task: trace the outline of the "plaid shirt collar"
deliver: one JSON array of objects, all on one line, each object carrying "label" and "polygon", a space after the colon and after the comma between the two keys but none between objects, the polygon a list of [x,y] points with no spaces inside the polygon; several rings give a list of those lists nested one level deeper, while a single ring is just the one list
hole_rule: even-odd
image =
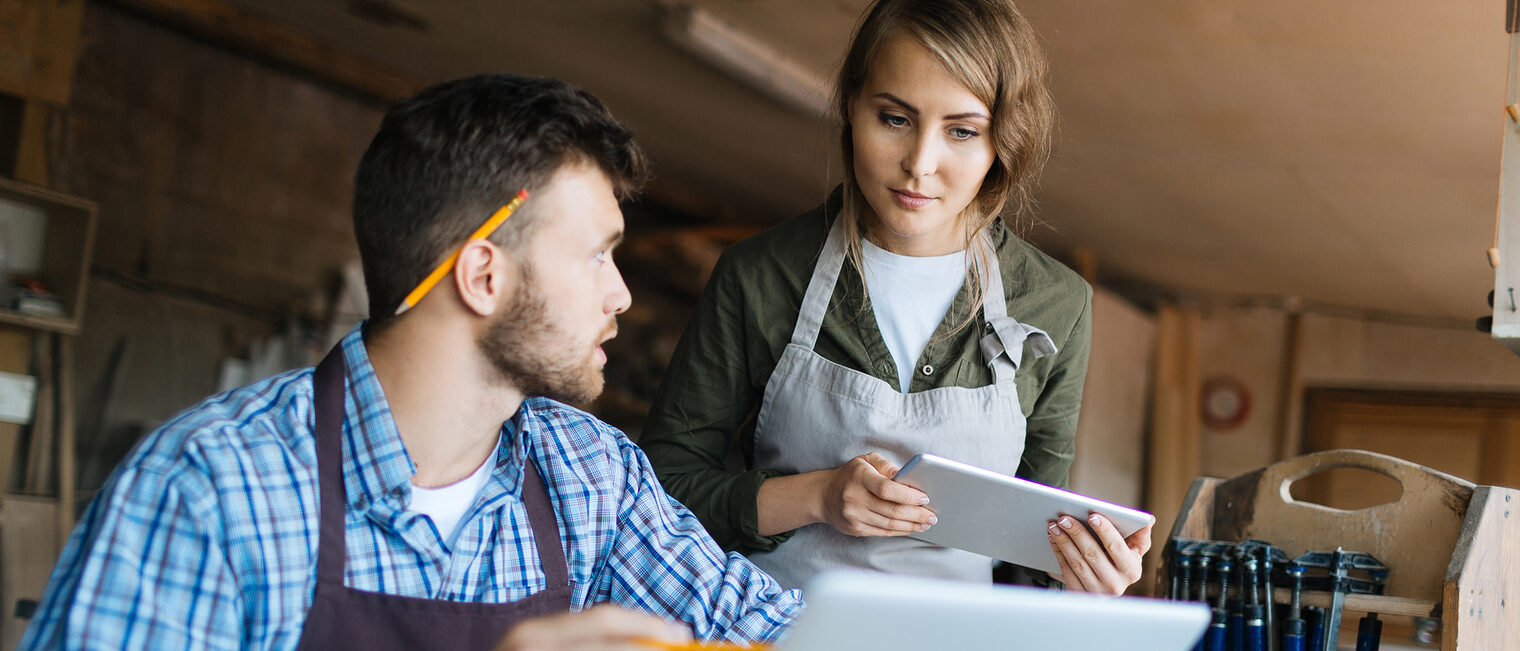
[{"label": "plaid shirt collar", "polygon": [[[383,389],[372,367],[363,336],[364,324],[360,323],[340,341],[347,366],[344,429],[344,473],[348,506],[351,511],[362,513],[383,527],[396,531],[411,495],[411,479],[418,471],[401,438]],[[525,401],[512,418],[503,422],[501,442],[498,446],[495,469],[484,491],[484,502],[491,503],[503,496],[519,497],[523,474],[524,450],[528,449],[532,421],[530,401]]]}]

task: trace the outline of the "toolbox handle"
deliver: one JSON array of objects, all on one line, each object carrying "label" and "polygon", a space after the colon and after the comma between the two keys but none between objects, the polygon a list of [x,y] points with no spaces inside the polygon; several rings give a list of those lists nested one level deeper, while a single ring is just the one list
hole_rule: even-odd
[{"label": "toolbox handle", "polygon": [[1404,502],[1411,492],[1432,488],[1442,488],[1441,484],[1453,483],[1470,490],[1474,483],[1395,457],[1370,451],[1351,449],[1339,449],[1313,453],[1285,460],[1262,469],[1261,485],[1277,494],[1284,503],[1335,510],[1342,510],[1312,502],[1297,500],[1291,496],[1291,486],[1299,480],[1309,476],[1336,469],[1361,469],[1381,474],[1399,482],[1401,493],[1399,501],[1368,507],[1374,509]]}]

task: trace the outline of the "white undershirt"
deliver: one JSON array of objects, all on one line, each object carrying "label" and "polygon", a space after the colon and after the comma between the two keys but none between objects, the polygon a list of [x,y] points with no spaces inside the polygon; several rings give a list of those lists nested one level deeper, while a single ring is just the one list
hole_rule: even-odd
[{"label": "white undershirt", "polygon": [[496,467],[497,448],[493,448],[491,452],[478,468],[465,478],[452,484],[434,488],[425,488],[413,485],[408,510],[428,516],[436,527],[445,544],[452,545],[462,518],[472,506]]},{"label": "white undershirt", "polygon": [[862,239],[866,283],[874,315],[884,341],[897,367],[902,392],[907,393],[915,370],[914,366],[963,285],[967,272],[965,251],[938,256],[920,257],[893,254]]}]

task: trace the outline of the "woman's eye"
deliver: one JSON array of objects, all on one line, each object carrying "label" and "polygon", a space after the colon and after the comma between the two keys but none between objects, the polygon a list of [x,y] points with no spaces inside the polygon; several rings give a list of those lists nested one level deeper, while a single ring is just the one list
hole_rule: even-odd
[{"label": "woman's eye", "polygon": [[981,134],[971,129],[963,128],[953,128],[950,131],[950,136],[956,140],[969,140],[977,137]]},{"label": "woman's eye", "polygon": [[600,264],[605,264],[610,257],[610,250],[603,250],[598,252],[594,256],[594,261]]},{"label": "woman's eye", "polygon": [[881,121],[886,125],[893,128],[899,128],[907,126],[908,122],[907,118],[902,116],[885,113],[880,115]]}]

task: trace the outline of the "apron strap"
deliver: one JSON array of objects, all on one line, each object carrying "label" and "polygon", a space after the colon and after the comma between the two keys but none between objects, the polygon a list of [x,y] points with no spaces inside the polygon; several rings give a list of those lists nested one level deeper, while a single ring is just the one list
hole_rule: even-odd
[{"label": "apron strap", "polygon": [[828,305],[840,273],[845,255],[844,238],[842,225],[845,216],[841,213],[836,218],[813,270],[793,331],[791,342],[810,351],[814,349]]},{"label": "apron strap", "polygon": [[[1036,358],[1056,353],[1057,349],[1049,335],[1039,328],[1020,323],[1008,316],[1000,263],[988,234],[984,233],[978,240],[988,264],[988,287],[983,296],[982,311],[988,333],[979,341],[986,365],[991,366],[996,382],[1012,382],[1022,359],[1024,345],[1027,340]],[[808,284],[790,342],[811,351],[815,346],[828,305],[841,271],[845,255],[843,221],[846,217],[841,214],[834,221]]]},{"label": "apron strap", "polygon": [[[318,583],[343,589],[346,560],[346,489],[342,469],[346,362],[341,344],[332,349],[317,367],[314,375],[316,456],[319,486],[319,530],[316,574]],[[524,465],[523,498],[548,588],[569,585],[568,568],[555,513],[540,475],[529,456]]]},{"label": "apron strap", "polygon": [[315,408],[315,436],[319,502],[319,524],[317,569],[317,582],[342,588],[344,584],[343,576],[346,560],[346,529],[345,525],[346,491],[342,470],[342,431],[344,419],[345,384],[346,366],[341,343],[332,349],[317,367],[314,376]]},{"label": "apron strap", "polygon": [[523,485],[523,496],[541,565],[546,577],[546,588],[552,588],[569,585],[568,568],[559,530],[556,514],[548,496],[546,487],[530,455],[525,454]]},{"label": "apron strap", "polygon": [[1022,359],[1024,345],[1027,341],[1036,358],[1056,353],[1057,349],[1047,333],[1036,327],[1020,323],[1008,316],[1003,281],[1001,275],[1000,262],[990,241],[990,236],[984,233],[979,242],[989,263],[988,286],[983,297],[983,316],[987,333],[979,342],[984,360],[992,369],[996,383],[1012,382]]}]

